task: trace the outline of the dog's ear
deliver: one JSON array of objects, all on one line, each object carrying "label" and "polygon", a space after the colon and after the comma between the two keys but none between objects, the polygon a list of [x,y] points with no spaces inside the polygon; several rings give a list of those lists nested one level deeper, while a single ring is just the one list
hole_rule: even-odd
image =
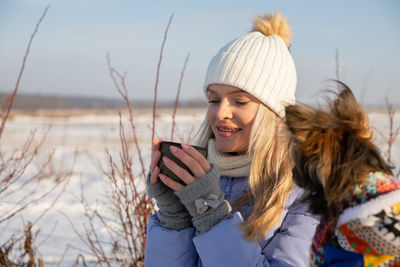
[{"label": "dog's ear", "polygon": [[307,191],[304,200],[310,203],[310,209],[312,213],[321,215],[327,213],[327,202],[325,194],[325,187],[328,182],[331,171],[333,167],[334,160],[339,152],[340,146],[337,145],[340,137],[336,132],[336,116],[328,113],[321,109],[302,104],[286,106],[286,115],[285,119],[287,127],[291,134],[292,146],[294,155],[295,165],[293,172],[293,178],[296,184]]},{"label": "dog's ear", "polygon": [[303,104],[286,106],[286,123],[288,128],[292,135],[293,146],[296,160],[296,164],[300,164],[304,167],[303,171],[308,173],[304,176],[315,176],[312,170],[318,170],[319,183],[325,185],[326,181],[331,171],[333,161],[339,152],[340,147],[337,145],[341,137],[341,133],[339,128],[337,118],[331,114],[321,109],[316,108]]},{"label": "dog's ear", "polygon": [[329,113],[321,109],[315,108],[305,104],[299,104],[295,105],[290,105],[286,107],[286,114],[285,121],[287,126],[289,130],[293,135],[297,143],[301,143],[307,141],[312,136],[320,135],[335,134],[332,130],[338,128],[338,122],[336,118]]},{"label": "dog's ear", "polygon": [[361,105],[357,101],[353,93],[350,88],[341,82],[337,81],[341,89],[337,95],[337,99],[330,104],[331,112],[337,116],[345,124],[344,126],[355,134],[356,138],[365,139],[371,139],[373,131],[370,129],[368,117],[365,111]]},{"label": "dog's ear", "polygon": [[290,105],[286,107],[286,126],[287,124],[289,130],[297,140],[302,141],[306,138],[309,133],[310,127],[304,127],[306,122],[310,121],[311,115],[311,111],[307,106],[303,105]]}]

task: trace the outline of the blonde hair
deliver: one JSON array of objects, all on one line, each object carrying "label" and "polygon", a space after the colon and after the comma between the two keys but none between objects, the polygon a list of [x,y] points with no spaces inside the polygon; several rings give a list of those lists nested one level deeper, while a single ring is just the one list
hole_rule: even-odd
[{"label": "blonde hair", "polygon": [[213,138],[214,136],[212,129],[209,123],[208,116],[208,114],[206,114],[204,119],[199,128],[199,129],[194,138],[196,145],[205,148],[207,148],[208,143],[209,139]]},{"label": "blonde hair", "polygon": [[[252,240],[257,240],[261,238],[280,220],[282,212],[288,196],[294,187],[292,176],[293,161],[289,152],[289,139],[282,119],[265,105],[260,104],[251,132],[249,143],[248,153],[252,156],[252,160],[250,172],[248,180],[249,188],[249,193],[242,196],[237,199],[234,204],[236,209],[240,209],[245,203],[252,203],[252,212],[248,219],[242,224],[245,234],[245,238]],[[206,116],[197,134],[197,145],[207,148],[207,141],[214,136],[211,127]]]}]

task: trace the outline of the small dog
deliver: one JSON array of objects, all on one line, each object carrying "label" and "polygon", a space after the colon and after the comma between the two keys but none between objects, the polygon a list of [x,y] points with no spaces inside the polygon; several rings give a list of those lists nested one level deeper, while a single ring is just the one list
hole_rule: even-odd
[{"label": "small dog", "polygon": [[356,100],[351,90],[343,83],[336,81],[340,88],[334,100],[327,100],[328,108],[307,106],[303,104],[297,105],[291,105],[286,108],[286,117],[285,121],[290,133],[295,163],[293,171],[293,176],[297,185],[305,189],[304,201],[309,202],[311,213],[322,216],[314,237],[310,253],[312,266],[400,266],[400,184],[392,178],[392,167],[383,159],[378,148],[372,141],[372,131],[369,126],[368,118],[366,113]]}]

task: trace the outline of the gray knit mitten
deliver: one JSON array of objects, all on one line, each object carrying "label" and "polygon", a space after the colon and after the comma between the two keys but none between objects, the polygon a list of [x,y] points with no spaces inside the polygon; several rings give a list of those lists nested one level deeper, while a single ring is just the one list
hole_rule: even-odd
[{"label": "gray knit mitten", "polygon": [[181,230],[192,226],[191,216],[190,215],[183,204],[180,202],[179,198],[175,195],[173,190],[169,188],[160,181],[156,184],[150,184],[150,173],[146,179],[148,195],[156,200],[159,211],[157,212],[157,216],[160,222],[161,226],[167,229],[174,230]]},{"label": "gray knit mitten", "polygon": [[216,225],[221,221],[229,216],[231,209],[229,202],[224,199],[224,195],[220,188],[219,182],[220,178],[220,174],[217,168],[212,165],[212,168],[209,173],[194,182],[175,192],[176,194],[189,212],[192,217],[193,224],[196,229],[196,235],[209,231],[212,227]]}]

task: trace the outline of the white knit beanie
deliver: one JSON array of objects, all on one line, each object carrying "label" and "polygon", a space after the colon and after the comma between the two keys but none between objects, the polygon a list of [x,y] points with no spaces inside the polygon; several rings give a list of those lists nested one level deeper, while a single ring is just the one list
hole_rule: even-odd
[{"label": "white knit beanie", "polygon": [[285,114],[285,106],[291,104],[295,104],[295,91],[297,80],[296,72],[294,63],[289,51],[291,33],[289,25],[287,21],[279,12],[275,14],[258,17],[253,23],[253,31],[232,41],[221,48],[211,61],[208,67],[204,84],[204,92],[212,84],[227,84],[241,89],[256,97],[282,118]]}]

